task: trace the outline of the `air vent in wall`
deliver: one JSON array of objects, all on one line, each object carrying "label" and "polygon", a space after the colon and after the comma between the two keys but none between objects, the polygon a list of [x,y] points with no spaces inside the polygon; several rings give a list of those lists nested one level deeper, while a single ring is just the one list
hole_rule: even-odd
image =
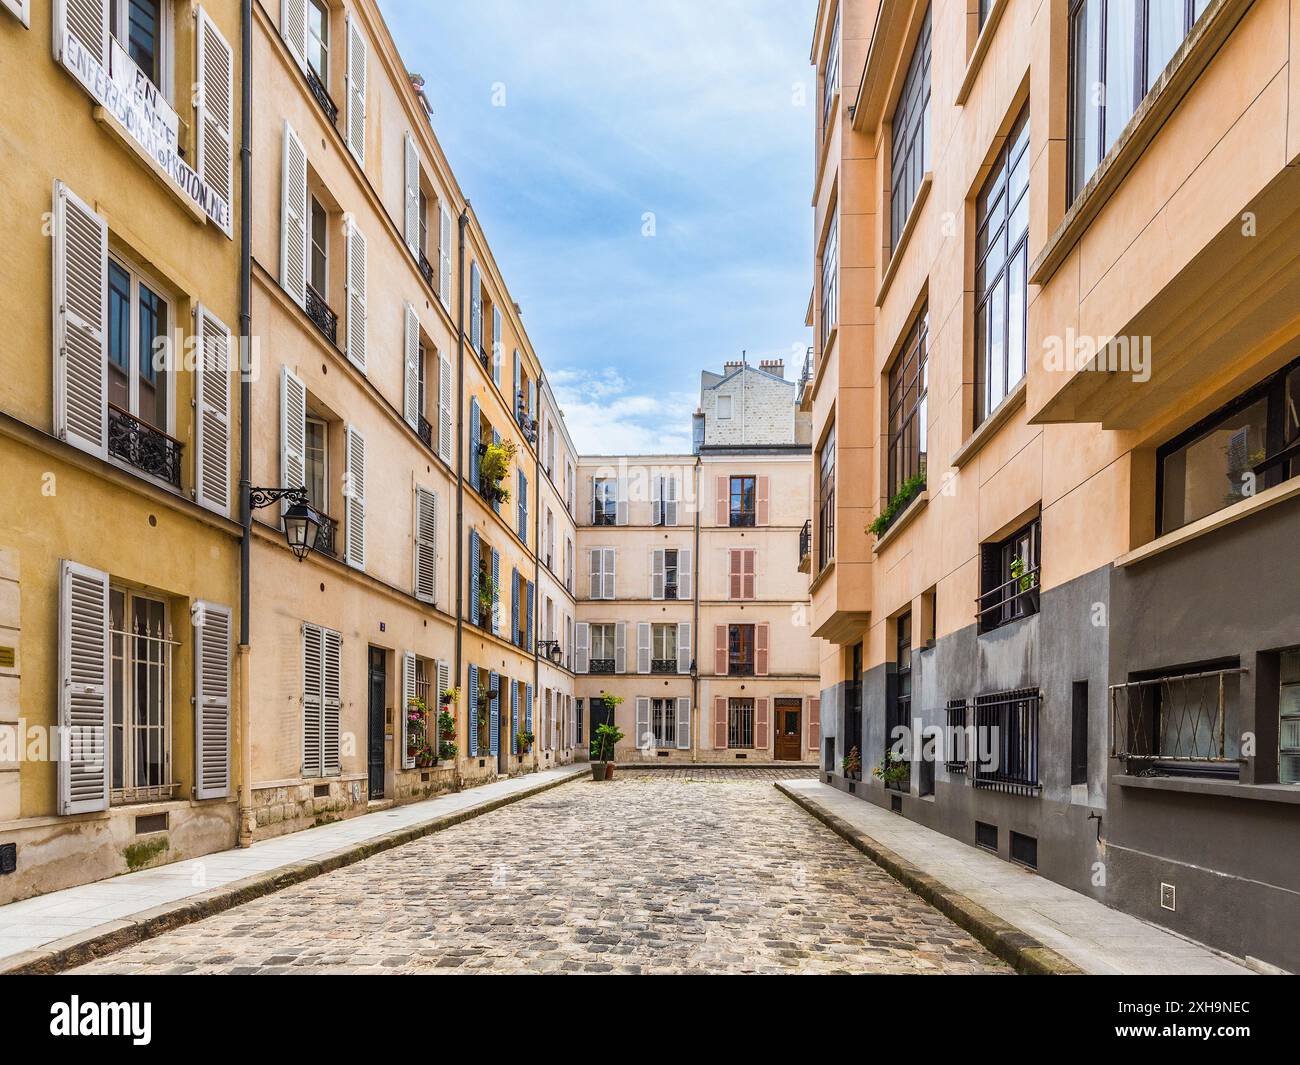
[{"label": "air vent in wall", "polygon": [[314,798],[328,798],[330,795],[330,784],[316,784],[313,793]]},{"label": "air vent in wall", "polygon": [[997,826],[982,822],[976,820],[975,827],[976,845],[997,853],[998,849],[998,830]]},{"label": "air vent in wall", "polygon": [[903,810],[903,805],[902,796],[896,794],[891,796],[891,812],[902,814]]},{"label": "air vent in wall", "polygon": [[1038,866],[1037,859],[1037,839],[1017,832],[1011,831],[1009,839],[1011,860],[1036,870]]},{"label": "air vent in wall", "polygon": [[0,875],[6,875],[13,874],[16,870],[17,861],[16,844],[12,843],[0,844]]},{"label": "air vent in wall", "polygon": [[1172,911],[1176,911],[1176,889],[1174,885],[1162,882],[1160,885],[1160,904],[1162,908]]},{"label": "air vent in wall", "polygon": [[148,815],[140,815],[135,818],[135,833],[138,835],[166,831],[168,827],[168,813],[163,813]]}]

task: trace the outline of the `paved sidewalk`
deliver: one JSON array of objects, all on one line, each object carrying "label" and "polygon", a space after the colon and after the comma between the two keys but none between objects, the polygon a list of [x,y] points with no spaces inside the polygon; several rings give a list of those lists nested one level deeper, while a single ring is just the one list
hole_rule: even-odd
[{"label": "paved sidewalk", "polygon": [[249,848],[228,850],[46,894],[0,907],[0,974],[17,970],[54,970],[92,958],[165,929],[175,927],[304,880],[590,773],[584,763],[517,777],[258,842]]},{"label": "paved sidewalk", "polygon": [[[827,815],[841,822],[831,828],[859,833],[870,850],[888,850],[881,864],[905,882],[910,874],[905,868],[902,876],[889,866],[898,858],[942,892],[960,908],[981,909],[1007,930],[1000,935],[1007,940],[1028,935],[1089,974],[1197,975],[1253,975],[1251,970],[1215,952],[1028,871],[818,781],[787,780],[776,786],[818,816]],[[958,921],[973,931],[971,922]],[[975,907],[961,907],[966,899]]]}]

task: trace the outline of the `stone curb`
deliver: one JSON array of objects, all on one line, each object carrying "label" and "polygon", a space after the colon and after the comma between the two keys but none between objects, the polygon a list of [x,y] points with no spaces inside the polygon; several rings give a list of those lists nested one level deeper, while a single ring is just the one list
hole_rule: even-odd
[{"label": "stone curb", "polygon": [[705,769],[770,770],[774,769],[789,770],[817,770],[820,764],[813,762],[791,762],[785,761],[751,762],[747,761],[727,762],[709,762],[703,763],[663,761],[661,762],[616,762],[616,772],[648,770],[653,771],[676,771]]},{"label": "stone curb", "polygon": [[347,866],[584,777],[583,773],[575,773],[489,801],[483,804],[447,814],[353,844],[311,860],[284,865],[265,873],[257,874],[204,893],[142,911],[0,961],[0,975],[50,975],[99,959],[142,941]]},{"label": "stone curb", "polygon": [[1059,953],[917,867],[811,799],[799,794],[780,782],[775,782],[776,789],[869,858],[902,884],[972,935],[992,953],[1025,975],[1086,975],[1085,971]]}]

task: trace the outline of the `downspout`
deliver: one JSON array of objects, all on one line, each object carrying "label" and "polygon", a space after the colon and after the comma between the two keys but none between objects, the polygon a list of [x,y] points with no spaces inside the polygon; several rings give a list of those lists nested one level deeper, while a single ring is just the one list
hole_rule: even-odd
[{"label": "downspout", "polygon": [[701,532],[700,501],[701,459],[698,451],[695,456],[694,485],[695,512],[692,585],[693,601],[693,617],[692,630],[694,634],[692,673],[692,704],[696,710],[692,717],[694,734],[692,745],[692,762],[699,762],[700,724],[702,716],[699,700],[699,651],[702,645],[703,635],[700,630],[700,559],[699,555]]},{"label": "downspout", "polygon": [[250,626],[250,571],[252,525],[250,491],[251,479],[251,372],[251,166],[252,76],[251,38],[252,34],[252,0],[241,0],[240,279],[240,454],[239,499],[241,529],[240,556],[240,630],[237,654],[239,663],[239,750],[240,758],[237,844],[241,847],[251,846],[255,825],[252,801],[252,748],[250,692],[251,653]]},{"label": "downspout", "polygon": [[541,451],[540,428],[540,419],[535,416],[541,409],[544,382],[544,378],[540,373],[536,389],[538,411],[530,412],[538,426],[534,449],[534,535],[533,542],[534,564],[534,603],[533,642],[532,653],[534,661],[534,698],[537,698],[540,690],[540,663],[537,649],[540,630],[540,570],[541,526],[540,455]]},{"label": "downspout", "polygon": [[[455,525],[456,547],[456,621],[454,650],[455,670],[453,688],[461,687],[463,668],[464,555],[464,471],[466,426],[462,421],[465,408],[464,399],[464,329],[465,295],[464,274],[466,231],[468,223],[468,202],[459,217],[458,232],[457,313],[457,414],[455,420],[457,430],[456,457],[456,520]],[[457,768],[456,790],[460,789],[459,768]]]}]

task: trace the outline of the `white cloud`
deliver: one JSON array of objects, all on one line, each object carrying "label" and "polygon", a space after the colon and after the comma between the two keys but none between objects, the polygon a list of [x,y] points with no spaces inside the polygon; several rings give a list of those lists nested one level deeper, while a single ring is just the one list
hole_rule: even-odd
[{"label": "white cloud", "polygon": [[691,446],[691,417],[696,405],[696,397],[687,392],[639,393],[632,391],[618,369],[607,367],[600,370],[561,369],[550,375],[550,383],[564,413],[566,425],[580,454],[646,454],[689,453]]}]

